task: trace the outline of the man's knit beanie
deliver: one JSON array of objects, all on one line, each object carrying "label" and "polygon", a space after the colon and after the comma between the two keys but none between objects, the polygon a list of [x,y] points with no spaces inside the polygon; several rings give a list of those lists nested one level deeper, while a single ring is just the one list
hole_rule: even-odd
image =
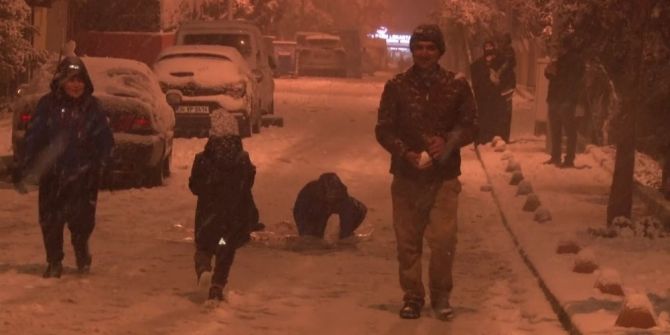
[{"label": "man's knit beanie", "polygon": [[441,30],[438,25],[434,24],[422,24],[415,28],[411,36],[410,41],[410,50],[413,50],[413,45],[418,41],[427,41],[435,43],[441,55],[444,54],[446,48],[445,47],[444,37]]}]

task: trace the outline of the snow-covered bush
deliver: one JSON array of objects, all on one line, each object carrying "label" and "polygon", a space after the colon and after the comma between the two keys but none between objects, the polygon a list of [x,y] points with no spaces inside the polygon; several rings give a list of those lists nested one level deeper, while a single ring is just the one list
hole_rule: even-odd
[{"label": "snow-covered bush", "polygon": [[589,228],[589,233],[595,236],[612,238],[615,237],[621,237],[628,238],[639,237],[652,239],[670,237],[670,232],[668,232],[661,221],[655,217],[651,216],[646,216],[633,221],[625,217],[616,217],[613,221],[610,227],[604,228]]},{"label": "snow-covered bush", "polygon": [[28,37],[34,32],[34,28],[30,23],[30,9],[25,1],[13,0],[0,0],[0,42],[0,80],[7,79],[11,80],[16,78],[19,74],[24,73],[34,66],[38,66],[47,60],[48,52],[44,50],[37,50],[33,48]]}]

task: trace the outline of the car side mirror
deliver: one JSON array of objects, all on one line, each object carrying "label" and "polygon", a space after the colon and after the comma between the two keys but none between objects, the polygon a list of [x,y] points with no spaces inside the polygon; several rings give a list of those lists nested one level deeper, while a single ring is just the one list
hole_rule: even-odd
[{"label": "car side mirror", "polygon": [[181,104],[182,100],[182,94],[180,90],[172,89],[171,89],[166,92],[166,100],[169,105],[174,109],[175,109]]},{"label": "car side mirror", "polygon": [[252,71],[253,74],[255,79],[257,82],[261,82],[262,81],[264,77],[262,71],[256,69]]}]

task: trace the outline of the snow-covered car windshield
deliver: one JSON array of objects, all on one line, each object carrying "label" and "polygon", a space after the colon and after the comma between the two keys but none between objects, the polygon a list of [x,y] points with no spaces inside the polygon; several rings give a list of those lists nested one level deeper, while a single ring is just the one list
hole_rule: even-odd
[{"label": "snow-covered car windshield", "polygon": [[247,34],[225,33],[209,33],[205,34],[189,34],[184,36],[183,44],[188,45],[220,45],[233,47],[237,49],[243,56],[247,57],[251,55],[251,37]]}]

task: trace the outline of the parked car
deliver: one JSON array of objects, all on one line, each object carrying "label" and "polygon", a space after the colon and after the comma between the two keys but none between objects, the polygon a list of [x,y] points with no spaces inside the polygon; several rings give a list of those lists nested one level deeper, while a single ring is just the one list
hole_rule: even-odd
[{"label": "parked car", "polygon": [[[107,178],[103,182],[107,184],[124,184],[152,186],[162,185],[165,178],[170,175],[170,166],[172,154],[175,119],[173,110],[167,103],[155,75],[148,66],[143,63],[129,59],[81,57],[86,66],[95,89],[93,95],[98,98],[108,115],[113,132],[115,143],[105,175]],[[23,143],[26,128],[34,113],[39,99],[50,91],[49,85],[58,62],[52,62],[37,72],[31,81],[22,88],[21,95],[11,107],[13,112],[12,135],[12,147],[15,161],[19,161],[23,152]]]},{"label": "parked car", "polygon": [[263,36],[259,28],[250,22],[235,20],[220,20],[222,21],[194,22],[188,22],[181,24],[176,34],[176,45],[218,45],[236,48],[244,58],[253,72],[259,87],[258,97],[261,114],[274,114],[274,88],[273,69],[275,65],[272,57],[266,47]]},{"label": "parked car", "polygon": [[304,36],[298,44],[297,51],[298,59],[297,63],[298,73],[301,75],[330,75],[343,77],[347,75],[347,56],[340,37],[329,34],[321,33],[319,34],[309,34]]},{"label": "parked car", "polygon": [[252,132],[259,132],[262,123],[258,95],[258,85],[251,70],[237,49],[231,47],[208,45],[183,45],[169,47],[162,50],[153,66],[154,71],[157,75],[164,93],[171,89],[180,90],[182,97],[181,103],[175,110],[176,119],[175,136],[207,136],[210,126],[209,114],[218,109],[223,109],[233,114],[238,121],[240,135],[244,137],[251,136]]}]

